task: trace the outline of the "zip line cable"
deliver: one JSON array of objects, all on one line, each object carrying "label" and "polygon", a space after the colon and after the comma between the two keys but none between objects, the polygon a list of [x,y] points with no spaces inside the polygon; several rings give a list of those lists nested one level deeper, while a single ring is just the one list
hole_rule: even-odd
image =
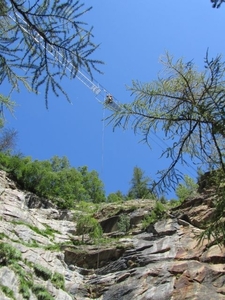
[{"label": "zip line cable", "polygon": [[105,134],[105,107],[103,107],[103,113],[102,128],[102,147],[101,151],[102,149],[101,153],[102,151],[101,162],[101,173],[103,176],[104,164],[104,150]]},{"label": "zip line cable", "polygon": [[[44,39],[40,34],[36,32],[36,36],[33,35],[30,29],[29,25],[21,16],[16,13],[16,15],[24,24],[27,28],[21,25],[21,27],[27,34],[31,35],[35,42],[39,44],[44,49],[52,56],[53,56],[56,61],[67,69],[70,73],[74,73],[76,78],[86,86],[90,90],[94,93],[96,100],[100,103],[104,105],[103,112],[103,116],[102,139],[102,150],[101,167],[103,170],[104,160],[104,143],[105,109],[107,107],[112,110],[117,111],[121,109],[119,103],[115,97],[94,79],[91,80],[88,76],[88,74],[84,74],[85,71],[79,69],[73,65],[71,61],[65,60],[61,52],[53,45],[47,44],[49,45],[45,46]],[[168,148],[168,144],[151,130],[150,132]],[[165,149],[162,146],[151,137],[154,143],[156,143],[161,149]],[[9,16],[16,24],[18,22],[11,16]],[[189,166],[195,171],[196,171],[191,165]],[[183,167],[191,174],[184,166]],[[53,55],[57,53],[57,56]]]},{"label": "zip line cable", "polygon": [[[29,35],[31,35],[35,42],[39,44],[44,49],[52,56],[53,56],[56,61],[67,69],[70,73],[74,73],[76,78],[82,82],[88,89],[92,91],[95,95],[96,100],[102,104],[106,104],[106,105],[110,106],[110,108],[114,110],[119,109],[118,101],[113,97],[111,95],[103,86],[99,84],[96,80],[88,78],[88,74],[84,74],[84,70],[80,71],[81,68],[78,69],[77,67],[72,64],[72,62],[67,59],[65,60],[62,53],[58,50],[57,51],[56,46],[48,44],[47,47],[44,42],[44,38],[38,33],[34,36],[31,31],[29,25],[21,16],[16,13],[16,15],[24,24],[28,28],[25,28],[25,26],[20,25],[23,30]],[[8,16],[13,20],[16,24],[16,21],[12,16]],[[112,102],[111,100],[106,98],[108,97],[107,96],[111,97]],[[57,54],[57,56],[54,55]]]}]

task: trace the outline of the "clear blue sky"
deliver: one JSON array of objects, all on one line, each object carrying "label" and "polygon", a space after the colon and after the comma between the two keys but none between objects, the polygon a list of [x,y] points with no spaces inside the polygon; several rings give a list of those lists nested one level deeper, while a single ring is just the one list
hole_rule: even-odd
[{"label": "clear blue sky", "polygon": [[[207,48],[212,56],[225,51],[224,29],[225,25],[225,4],[219,9],[212,9],[210,0],[174,0],[169,1],[125,0],[121,1],[109,0],[100,0],[94,1],[86,0],[84,5],[94,7],[84,18],[89,25],[94,27],[93,31],[95,42],[101,45],[92,57],[106,62],[101,68],[105,75],[94,74],[95,79],[102,85],[122,103],[132,101],[130,94],[126,89],[126,85],[130,86],[133,79],[145,82],[157,79],[157,75],[161,68],[158,58],[168,50],[176,58],[184,57],[187,61],[192,59],[201,69]],[[119,190],[127,194],[134,166],[142,168],[147,176],[154,178],[157,170],[164,168],[170,163],[165,159],[160,159],[160,155],[165,145],[157,137],[153,135],[151,151],[144,143],[139,143],[140,137],[134,135],[131,130],[125,131],[118,129],[114,131],[102,121],[103,117],[108,114],[96,100],[93,93],[89,90],[77,79],[72,81],[68,80],[63,81],[64,86],[71,98],[73,105],[69,104],[64,98],[51,97],[48,111],[45,107],[44,94],[36,96],[22,89],[19,95],[14,93],[12,98],[17,102],[14,119],[7,115],[8,126],[16,129],[18,133],[17,149],[25,155],[40,160],[49,159],[54,155],[67,156],[72,166],[75,167],[87,165],[90,171],[96,170],[105,185],[106,194]],[[182,169],[185,174],[194,177],[195,173],[193,169]],[[1,91],[4,95],[4,86]]]}]

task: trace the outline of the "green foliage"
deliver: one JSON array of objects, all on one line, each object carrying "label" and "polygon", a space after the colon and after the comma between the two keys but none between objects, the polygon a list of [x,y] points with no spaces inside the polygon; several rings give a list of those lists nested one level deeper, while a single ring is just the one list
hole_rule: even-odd
[{"label": "green foliage", "polygon": [[110,193],[107,198],[107,202],[112,203],[119,203],[125,200],[127,198],[120,192],[122,191],[118,191],[115,193]]},{"label": "green foliage", "polygon": [[[197,186],[190,178],[186,177],[185,183],[178,185],[183,178],[178,162],[188,167],[190,160],[202,170],[216,170],[217,175],[206,179],[206,183],[215,189],[216,200],[214,204],[215,211],[200,238],[214,238],[216,243],[225,243],[224,215],[225,207],[224,185],[225,181],[225,117],[225,87],[224,83],[225,73],[225,63],[219,54],[211,60],[207,52],[204,61],[204,70],[198,71],[193,61],[185,62],[182,58],[175,61],[172,56],[167,53],[161,61],[164,67],[163,72],[159,75],[157,80],[149,83],[142,83],[134,80],[130,89],[134,97],[134,101],[128,104],[120,105],[120,109],[112,112],[112,115],[108,118],[115,128],[120,126],[126,129],[130,126],[137,133],[142,136],[142,140],[151,146],[151,136],[160,130],[163,139],[167,141],[166,146],[162,153],[161,157],[166,157],[170,164],[164,170],[157,171],[158,179],[153,186],[158,189],[158,193],[162,194],[169,190],[174,189],[179,197],[179,202],[170,201],[174,205],[178,204],[188,196],[193,195],[196,191]],[[144,222],[144,227],[158,219],[158,213],[154,209]],[[212,1],[215,7],[219,7],[224,1]]]},{"label": "green foliage", "polygon": [[[0,126],[1,130],[3,128],[5,124],[5,120],[4,115],[3,113],[5,109],[11,113],[12,114],[14,113],[15,103],[14,101],[10,100],[10,98],[5,96],[1,94],[0,95],[0,103],[1,107],[0,114]],[[3,146],[3,149],[6,150],[8,149],[4,149],[4,147]]]},{"label": "green foliage", "polygon": [[154,197],[150,191],[150,185],[149,187],[150,180],[151,179],[145,176],[144,175],[144,171],[140,169],[142,168],[136,167],[134,167],[133,172],[133,176],[131,182],[131,187],[128,193],[128,199],[133,199],[152,198]]},{"label": "green foliage", "polygon": [[30,295],[31,295],[29,286],[28,286],[26,281],[22,280],[22,282],[20,279],[19,291],[22,295],[24,300],[28,300],[30,299]]},{"label": "green foliage", "polygon": [[16,300],[14,296],[14,294],[12,290],[8,287],[3,285],[0,285],[0,287],[3,293],[8,297],[12,299]]},{"label": "green foliage", "polygon": [[179,184],[177,188],[176,189],[176,194],[180,202],[183,202],[186,198],[194,196],[197,192],[198,188],[198,184],[196,183],[195,182],[192,178],[187,175],[185,175],[184,178],[184,182],[183,184]]},{"label": "green foliage", "polygon": [[159,200],[163,205],[164,203],[164,205],[168,203],[168,202],[165,196],[163,195],[159,198],[158,202]]},{"label": "green foliage", "polygon": [[102,181],[100,181],[98,177],[98,173],[95,171],[88,172],[88,170],[87,166],[83,166],[85,167],[79,167],[78,170],[81,174],[82,176],[82,184],[86,192],[86,198],[83,198],[83,200],[88,201],[95,203],[105,202],[105,194],[103,189],[104,185],[103,185]]},{"label": "green foliage", "polygon": [[57,272],[54,272],[54,273],[51,279],[52,284],[57,288],[64,290],[65,290],[65,280],[63,275]]},{"label": "green foliage", "polygon": [[156,201],[155,205],[153,209],[149,215],[144,218],[142,225],[143,229],[145,229],[150,225],[161,219],[162,219],[165,214],[165,210],[166,210],[164,206],[160,201]]},{"label": "green foliage", "polygon": [[35,294],[38,300],[53,300],[56,299],[52,296],[51,295],[44,286],[40,285],[41,284],[37,284],[32,287],[32,290],[34,294]]},{"label": "green foliage", "polygon": [[60,251],[61,247],[61,243],[57,244],[59,243],[54,243],[56,244],[50,244],[43,247],[45,250],[55,251],[57,251],[55,252]]},{"label": "green foliage", "polygon": [[78,215],[77,220],[76,231],[78,235],[82,235],[82,244],[84,241],[84,235],[87,234],[93,239],[95,240],[100,239],[103,233],[102,229],[100,225],[97,220],[90,215],[85,215],[83,214],[79,216]]},{"label": "green foliage", "polygon": [[215,240],[214,241],[214,243],[218,244],[225,245],[225,214],[224,216],[225,208],[225,188],[224,190],[225,182],[225,175],[223,171],[224,170],[218,170],[216,171],[211,173],[211,178],[207,178],[213,186],[215,193],[215,199],[213,203],[214,212],[211,218],[203,227],[204,229],[202,233],[198,236],[199,242],[200,242],[205,238],[206,238],[211,241]]},{"label": "green foliage", "polygon": [[[15,134],[15,131],[13,130],[8,129],[4,131],[2,131],[2,130],[5,125],[5,121],[4,114],[3,114],[5,109],[11,113],[12,114],[14,113],[15,103],[16,102],[11,101],[9,97],[3,96],[5,95],[0,94],[0,108],[1,106],[0,115],[0,128],[2,132],[1,131],[0,140],[0,151],[12,150],[11,149],[12,146],[13,148],[15,141],[15,136],[13,136],[13,131]],[[11,136],[10,140],[9,137],[9,136]]]},{"label": "green foliage", "polygon": [[119,221],[117,223],[118,229],[120,232],[124,232],[125,233],[129,231],[130,227],[130,217],[128,215],[124,214],[122,214],[121,216],[120,214]]},{"label": "green foliage", "polygon": [[48,269],[39,264],[35,264],[33,267],[36,275],[37,277],[41,277],[42,279],[47,280],[51,278],[52,276],[52,272]]},{"label": "green foliage", "polygon": [[0,232],[0,240],[2,240],[5,236],[6,238],[6,234],[4,232]]},{"label": "green foliage", "polygon": [[149,225],[150,225],[156,222],[157,221],[157,217],[154,211],[152,211],[151,214],[145,217],[142,223],[142,227],[143,229],[147,229]]},{"label": "green foliage", "polygon": [[53,156],[50,160],[51,168],[53,172],[59,172],[63,170],[68,169],[70,168],[70,164],[68,158],[64,156],[61,158],[57,156]]},{"label": "green foliage", "polygon": [[26,272],[25,271],[19,264],[20,263],[16,262],[11,265],[10,266],[10,267],[16,274],[19,278],[19,292],[23,295],[23,299],[30,299],[30,288],[32,287],[33,283],[32,279],[32,275]]},{"label": "green foliage", "polygon": [[46,281],[50,279],[52,283],[56,288],[65,289],[65,280],[63,275],[57,272],[52,273],[49,269],[46,268],[41,265],[37,264],[36,264],[33,266],[36,276],[40,277]]},{"label": "green foliage", "polygon": [[75,203],[79,201],[92,201],[96,203],[105,201],[105,197],[103,188],[103,184],[98,177],[97,172],[91,171],[90,173],[86,167],[76,169],[70,166],[66,157],[60,158],[56,156],[49,160],[41,161],[36,160],[34,161],[29,157],[22,157],[18,155],[12,156],[0,152],[0,167],[9,173],[12,178],[24,189],[32,192],[38,195],[38,196],[48,198],[55,202],[59,208],[71,208],[75,207]]},{"label": "green foliage", "polygon": [[[10,86],[10,91],[15,90],[19,92],[21,83],[24,87],[38,94],[44,87],[44,93],[47,106],[49,91],[52,91],[54,95],[58,97],[60,93],[69,101],[69,97],[60,84],[61,80],[69,74],[70,78],[74,78],[80,68],[83,68],[92,76],[91,68],[97,70],[97,65],[102,62],[90,58],[92,54],[98,46],[93,43],[92,38],[93,38],[92,29],[87,29],[86,23],[81,20],[91,8],[85,8],[79,1],[60,1],[56,0],[52,1],[23,1],[7,0],[1,2],[0,27],[0,85],[4,82],[9,82]],[[25,76],[20,76],[22,70]]]},{"label": "green foliage", "polygon": [[[14,112],[15,102],[11,101],[9,97],[5,97],[4,95],[0,94],[0,152],[11,152],[14,150],[16,142],[17,134],[16,130],[8,128],[4,128],[5,124],[4,111],[5,109],[11,113],[12,115]],[[1,20],[1,16],[0,18]]]},{"label": "green foliage", "polygon": [[164,206],[160,201],[156,201],[154,209],[155,214],[156,212],[157,217],[161,218],[164,214],[165,210],[165,207]]},{"label": "green foliage", "polygon": [[164,70],[159,75],[157,80],[149,83],[142,83],[138,81],[133,81],[132,85],[129,89],[132,93],[134,97],[134,101],[128,104],[121,105],[120,110],[114,111],[108,119],[115,127],[121,126],[126,129],[131,127],[135,133],[139,134],[146,143],[151,146],[152,142],[151,138],[153,133],[157,135],[159,130],[162,135],[162,139],[166,140],[166,146],[162,153],[162,157],[166,157],[169,165],[162,170],[158,170],[158,179],[154,186],[158,188],[158,193],[161,194],[170,189],[175,189],[181,180],[183,175],[178,167],[178,163],[188,166],[190,159],[197,165],[201,165],[206,169],[211,169],[212,164],[216,168],[223,168],[225,171],[224,161],[225,145],[224,141],[225,133],[225,122],[224,118],[225,104],[225,90],[224,85],[225,65],[220,56],[210,59],[207,52],[204,62],[204,70],[199,72],[193,62],[194,61],[186,62],[182,59],[175,61],[172,56],[167,53],[161,60]]},{"label": "green foliage", "polygon": [[18,276],[22,278],[26,278],[26,274],[27,275],[23,268],[19,265],[19,261],[14,261],[10,266],[10,267]]},{"label": "green foliage", "polygon": [[11,245],[10,244],[1,242],[0,245],[0,265],[9,265],[14,262],[20,260],[21,260],[21,252]]},{"label": "green foliage", "polygon": [[168,201],[169,206],[174,207],[175,207],[181,204],[181,202],[179,200],[175,199],[170,199],[172,200]]},{"label": "green foliage", "polygon": [[53,236],[54,236],[55,233],[60,233],[56,230],[52,229],[49,225],[45,224],[46,229],[44,229],[42,230],[37,227],[27,223],[23,221],[13,221],[10,223],[16,224],[20,224],[25,225],[35,232],[36,233],[46,237]]},{"label": "green foliage", "polygon": [[77,211],[81,211],[86,213],[90,213],[90,214],[95,212],[99,209],[99,205],[101,204],[92,203],[92,202],[81,201],[77,203],[75,208],[76,208]]}]

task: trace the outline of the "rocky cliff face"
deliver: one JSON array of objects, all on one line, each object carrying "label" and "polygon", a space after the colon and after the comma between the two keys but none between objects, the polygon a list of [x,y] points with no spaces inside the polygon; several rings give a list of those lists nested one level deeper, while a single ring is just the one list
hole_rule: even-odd
[{"label": "rocky cliff face", "polygon": [[[196,237],[201,231],[201,224],[208,219],[213,211],[212,204],[213,194],[202,195],[184,202],[180,207],[172,210],[166,219],[157,222],[143,231],[140,223],[144,217],[153,208],[153,200],[138,200],[118,205],[104,205],[96,214],[108,239],[112,237],[110,241],[104,244],[91,245],[86,239],[86,245],[79,245],[80,237],[76,235],[76,224],[73,220],[73,212],[57,210],[49,201],[39,198],[32,194],[19,190],[4,172],[0,172],[0,210],[1,214],[0,227],[1,242],[0,247],[0,300],[13,299],[19,300],[26,299],[50,299],[69,300],[73,299],[132,300],[151,299],[156,300],[177,299],[202,299],[206,300],[225,299],[225,249],[205,240],[199,245]],[[118,232],[118,219],[121,214],[129,216],[131,228],[127,234],[122,236]]]}]

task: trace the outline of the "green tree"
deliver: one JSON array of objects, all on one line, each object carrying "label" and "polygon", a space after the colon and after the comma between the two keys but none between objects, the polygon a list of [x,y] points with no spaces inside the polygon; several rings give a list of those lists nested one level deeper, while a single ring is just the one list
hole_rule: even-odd
[{"label": "green tree", "polygon": [[128,196],[129,199],[137,199],[153,197],[150,191],[150,185],[149,187],[150,179],[144,175],[144,171],[140,168],[138,167],[134,167],[133,172],[133,176],[130,183],[131,183],[131,188],[129,189]]},{"label": "green tree", "polygon": [[[152,134],[157,134],[160,129],[163,139],[168,143],[167,148],[163,150],[162,156],[170,159],[170,163],[165,169],[158,172],[159,178],[155,185],[158,189],[160,194],[171,188],[175,189],[183,177],[182,173],[178,167],[178,163],[189,166],[190,159],[203,170],[208,170],[219,169],[221,174],[220,178],[217,182],[217,195],[218,199],[215,206],[217,212],[216,217],[211,221],[215,226],[209,226],[207,236],[209,237],[216,225],[222,213],[217,209],[225,206],[225,198],[220,192],[220,182],[225,180],[225,165],[224,161],[225,145],[224,141],[225,135],[225,64],[222,60],[220,55],[210,59],[207,52],[204,62],[205,69],[199,72],[193,62],[184,62],[183,58],[176,61],[167,53],[161,61],[164,66],[163,72],[158,76],[158,80],[148,83],[141,83],[135,80],[129,89],[132,93],[134,97],[134,101],[129,104],[120,105],[120,109],[113,111],[109,119],[114,127],[121,126],[126,129],[130,124],[134,131],[140,133],[147,144],[151,144],[150,139]],[[225,242],[225,236],[224,227],[219,226],[217,231],[217,235],[221,234],[223,242]]]},{"label": "green tree", "polygon": [[114,202],[121,202],[125,200],[126,198],[122,193],[121,191],[117,191],[116,193],[110,193],[107,198],[107,202],[113,203]]},{"label": "green tree", "polygon": [[97,220],[90,215],[83,215],[83,214],[77,217],[77,219],[76,230],[77,234],[82,235],[82,243],[84,242],[84,238],[85,234],[88,234],[93,240],[98,239],[102,236],[103,232],[101,227]]},{"label": "green tree", "polygon": [[124,232],[125,233],[129,231],[130,227],[130,218],[129,216],[125,214],[121,214],[119,217],[119,219],[117,223],[118,229],[120,232]]},{"label": "green tree", "polygon": [[70,163],[67,157],[65,156],[64,156],[61,158],[57,156],[53,156],[50,160],[51,165],[53,173],[54,172],[58,172],[65,169],[69,169],[70,167]]},{"label": "green tree", "polygon": [[114,127],[121,126],[126,129],[131,124],[132,128],[142,136],[144,141],[151,146],[151,136],[158,133],[159,128],[162,134],[162,138],[168,142],[167,149],[163,150],[162,157],[170,158],[171,164],[164,169],[158,172],[159,179],[156,183],[161,195],[167,189],[171,187],[175,189],[177,185],[183,176],[181,171],[177,166],[178,162],[188,166],[189,162],[187,158],[191,158],[194,163],[204,166],[202,169],[221,168],[225,171],[224,159],[225,147],[224,139],[225,135],[225,89],[224,84],[225,66],[220,56],[210,60],[207,53],[205,60],[205,71],[197,71],[196,67],[192,61],[187,63],[180,59],[174,62],[173,57],[168,54],[163,57],[161,61],[164,66],[163,72],[159,75],[158,80],[150,83],[141,83],[135,80],[130,88],[129,88],[135,98],[134,101],[129,104],[120,105],[120,109],[113,112],[109,118]]},{"label": "green tree", "polygon": [[187,198],[193,196],[197,193],[198,188],[198,184],[196,183],[195,183],[194,179],[193,179],[187,175],[185,175],[184,178],[184,182],[183,184],[179,184],[176,189],[176,194],[178,198],[178,200],[182,202]]},{"label": "green tree", "polygon": [[40,168],[42,175],[40,180],[35,187],[35,193],[41,196],[52,199],[56,203],[59,208],[73,208],[77,202],[82,200],[86,198],[87,191],[85,189],[82,184],[82,177],[79,171],[74,168],[64,169],[60,171],[56,172],[49,171],[47,168],[41,167],[42,162],[40,162]]},{"label": "green tree", "polygon": [[79,167],[78,170],[81,173],[82,177],[82,182],[83,186],[87,193],[87,195],[86,193],[87,198],[82,200],[90,201],[96,203],[104,202],[106,200],[105,197],[104,186],[103,182],[99,179],[98,175],[99,174],[95,171],[88,172],[88,167],[86,166],[82,166],[84,167]]},{"label": "green tree", "polygon": [[62,87],[60,81],[69,73],[70,78],[74,78],[80,68],[84,68],[92,77],[92,69],[98,70],[97,65],[102,62],[91,58],[91,54],[95,51],[98,46],[93,43],[92,38],[93,38],[92,29],[88,29],[86,24],[80,18],[84,17],[91,8],[84,8],[84,5],[77,1],[67,0],[69,1],[47,0],[40,1],[0,0],[0,84],[7,80],[11,86],[11,90],[19,91],[20,83],[37,94],[43,86],[46,104],[48,106],[48,95],[51,90],[57,97],[61,93],[69,100],[67,93]]},{"label": "green tree", "polygon": [[[98,177],[96,171],[88,172],[87,167],[77,169],[70,167],[67,158],[59,158],[55,156],[52,159],[43,161],[33,160],[29,157],[24,157],[17,155],[11,156],[5,153],[0,153],[0,165],[3,170],[7,171],[10,175],[21,187],[42,197],[48,198],[55,202],[59,208],[73,208],[78,201],[91,201],[98,203],[106,200],[103,188],[103,184]],[[80,170],[84,170],[81,173]]]}]

